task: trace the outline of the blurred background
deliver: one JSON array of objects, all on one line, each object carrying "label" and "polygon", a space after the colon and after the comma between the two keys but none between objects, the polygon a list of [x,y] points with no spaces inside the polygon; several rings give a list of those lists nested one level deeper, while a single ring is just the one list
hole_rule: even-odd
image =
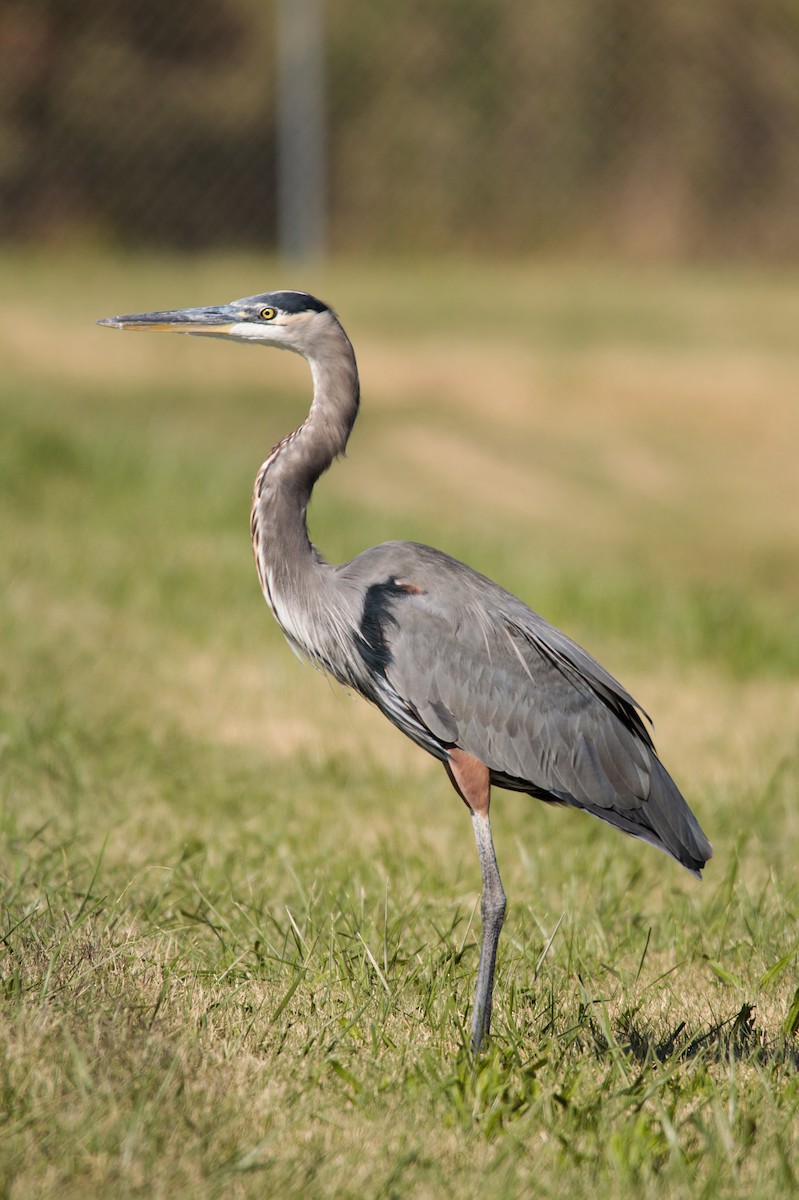
[{"label": "blurred background", "polygon": [[541,0],[444,0],[379,7],[366,0],[230,0],[225,1],[88,0],[77,7],[56,0],[6,1],[0,19],[0,236],[65,244],[77,238],[117,245],[208,251],[220,247],[292,249],[291,215],[280,215],[280,172],[289,172],[292,206],[308,209],[304,248],[333,252],[532,254],[538,252],[601,253],[664,260],[782,261],[799,257],[799,6],[795,0],[647,0],[566,0],[554,6]]}]

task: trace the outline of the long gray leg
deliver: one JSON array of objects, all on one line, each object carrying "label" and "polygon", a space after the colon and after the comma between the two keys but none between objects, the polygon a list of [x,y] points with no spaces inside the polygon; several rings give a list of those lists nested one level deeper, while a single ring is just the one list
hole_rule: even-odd
[{"label": "long gray leg", "polygon": [[477,983],[471,1022],[471,1045],[473,1052],[478,1053],[490,1030],[493,988],[497,948],[506,910],[506,898],[498,870],[488,816],[490,801],[490,773],[484,764],[456,747],[450,753],[446,768],[453,786],[470,809],[482,875],[481,913],[482,931]]},{"label": "long gray leg", "polygon": [[506,897],[501,881],[496,860],[488,815],[472,811],[472,820],[482,875],[481,915],[482,921],[482,934],[477,983],[471,1022],[472,1034],[471,1042],[472,1050],[476,1053],[480,1051],[484,1038],[489,1034],[492,1010],[493,986],[497,949],[506,909]]}]

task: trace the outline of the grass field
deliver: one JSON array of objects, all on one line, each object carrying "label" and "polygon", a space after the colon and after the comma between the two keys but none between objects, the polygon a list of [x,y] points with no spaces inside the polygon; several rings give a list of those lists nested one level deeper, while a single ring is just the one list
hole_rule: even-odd
[{"label": "grass field", "polygon": [[[799,469],[799,288],[789,275],[620,270],[609,267],[342,264],[301,276],[252,259],[150,260],[4,254],[0,284],[2,502],[0,506],[2,1003],[0,1047],[0,1196],[22,1198],[131,1197],[790,1197],[799,1180],[799,984],[797,969],[799,725]],[[257,591],[247,532],[251,481],[272,443],[304,416],[310,381],[300,359],[207,341],[114,334],[91,323],[111,313],[221,301],[274,286],[303,286],[335,302],[359,352],[365,404],[346,459],[321,484],[311,512],[312,533],[329,558],[342,559],[373,542],[401,536],[439,544],[509,586],[593,651],[656,717],[656,743],[716,847],[701,885],[664,857],[582,816],[497,791],[491,815],[510,908],[499,957],[493,1042],[477,1063],[463,1049],[476,963],[479,875],[469,820],[440,769],[372,712],[294,660]]]}]

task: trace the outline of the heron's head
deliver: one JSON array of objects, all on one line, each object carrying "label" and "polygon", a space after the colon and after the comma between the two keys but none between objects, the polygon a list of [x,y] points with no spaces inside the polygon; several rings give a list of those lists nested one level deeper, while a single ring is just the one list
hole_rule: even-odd
[{"label": "heron's head", "polygon": [[222,337],[238,341],[268,344],[312,357],[319,340],[331,332],[331,325],[340,329],[335,315],[327,305],[306,293],[297,291],[275,291],[241,299],[225,305],[115,316],[100,320],[98,324],[118,329],[167,331],[193,335]]}]

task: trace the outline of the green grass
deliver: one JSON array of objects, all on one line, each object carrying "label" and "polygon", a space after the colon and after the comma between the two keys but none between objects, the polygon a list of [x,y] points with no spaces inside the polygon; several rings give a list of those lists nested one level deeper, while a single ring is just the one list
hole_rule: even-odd
[{"label": "green grass", "polygon": [[[0,876],[1,882],[0,1195],[11,1197],[488,1196],[792,1197],[797,1189],[799,1084],[796,850],[799,833],[799,625],[796,614],[797,289],[792,278],[565,266],[337,264],[302,280],[252,260],[127,261],[6,255],[0,294],[3,363],[0,534]],[[479,875],[468,820],[440,770],[378,717],[293,660],[259,598],[247,537],[250,480],[271,444],[303,416],[308,386],[303,364],[279,355],[185,339],[122,337],[91,325],[107,313],[226,299],[274,284],[307,286],[337,303],[361,355],[365,407],[348,456],[321,485],[311,513],[314,536],[332,559],[402,535],[436,543],[502,580],[595,651],[657,718],[657,742],[716,847],[701,886],[663,857],[583,817],[497,791],[491,814],[510,910],[500,949],[492,1045],[477,1063],[463,1049],[477,957]]]}]

